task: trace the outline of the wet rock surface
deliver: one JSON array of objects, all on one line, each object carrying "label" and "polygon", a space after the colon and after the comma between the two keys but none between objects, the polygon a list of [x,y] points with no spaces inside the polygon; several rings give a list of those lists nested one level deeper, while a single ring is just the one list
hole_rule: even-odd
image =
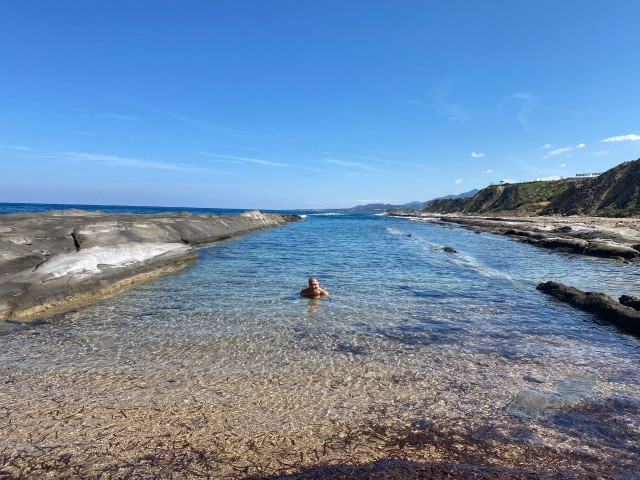
[{"label": "wet rock surface", "polygon": [[234,216],[218,215],[196,215],[187,213],[142,215],[136,214],[112,214],[74,210],[38,213],[0,215],[0,320],[42,318],[61,311],[90,303],[133,284],[176,271],[193,262],[198,257],[193,246],[211,243],[256,230],[280,226],[301,218],[293,215],[270,214],[254,211]]},{"label": "wet rock surface", "polygon": [[556,282],[549,281],[549,282],[538,284],[537,289],[575,307],[585,311],[597,314],[599,319],[607,323],[614,324],[622,330],[633,335],[640,336],[640,312],[629,306],[624,305],[612,297],[602,292],[585,292],[576,288]]},{"label": "wet rock surface", "polygon": [[475,232],[490,233],[511,237],[516,241],[563,253],[583,255],[622,261],[640,261],[640,222],[633,218],[624,219],[583,217],[491,217],[448,215],[438,215],[416,212],[403,213],[395,212],[390,216],[401,216],[429,218],[437,224],[446,225],[457,224]]}]

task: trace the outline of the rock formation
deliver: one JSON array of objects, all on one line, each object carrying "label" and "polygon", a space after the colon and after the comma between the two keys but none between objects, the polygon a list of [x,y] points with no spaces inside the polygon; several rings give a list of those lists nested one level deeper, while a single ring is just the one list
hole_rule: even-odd
[{"label": "rock formation", "polygon": [[640,312],[631,307],[624,305],[605,293],[599,292],[585,292],[576,288],[560,283],[549,281],[549,282],[538,284],[537,289],[579,309],[597,314],[602,321],[616,325],[622,330],[633,335],[640,336]]},{"label": "rock formation", "polygon": [[552,181],[537,181],[500,185],[492,185],[481,190],[471,198],[436,200],[429,203],[422,211],[429,213],[455,213],[465,215],[580,215],[612,217],[628,217],[640,215],[640,159],[623,163],[592,179],[581,180],[571,179]]},{"label": "rock formation", "polygon": [[120,290],[130,285],[181,269],[195,261],[197,254],[193,246],[215,242],[260,229],[276,227],[301,218],[293,215],[267,214],[256,211],[244,213],[236,216],[218,215],[195,215],[190,213],[141,215],[135,214],[113,214],[68,210],[35,213],[0,215],[0,321],[7,319],[32,319],[46,317],[56,313],[90,303]]}]

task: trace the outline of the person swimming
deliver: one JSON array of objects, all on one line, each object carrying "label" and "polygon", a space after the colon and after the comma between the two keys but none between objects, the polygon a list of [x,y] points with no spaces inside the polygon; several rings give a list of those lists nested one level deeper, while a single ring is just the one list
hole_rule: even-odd
[{"label": "person swimming", "polygon": [[320,287],[318,279],[315,277],[311,277],[308,282],[309,286],[301,291],[300,290],[300,295],[306,297],[312,297],[329,296],[328,292]]}]

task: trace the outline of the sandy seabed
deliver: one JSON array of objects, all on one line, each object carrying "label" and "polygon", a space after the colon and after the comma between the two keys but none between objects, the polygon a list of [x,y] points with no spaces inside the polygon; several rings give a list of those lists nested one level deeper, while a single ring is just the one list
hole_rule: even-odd
[{"label": "sandy seabed", "polygon": [[[202,375],[188,361],[175,359],[155,369],[122,368],[108,373],[77,367],[62,371],[3,371],[0,399],[0,478],[265,478],[297,474],[304,478],[631,478],[638,470],[638,440],[640,410],[637,402],[623,400],[637,395],[637,388],[609,382],[595,389],[588,403],[570,406],[554,417],[528,420],[506,414],[503,408],[524,387],[531,386],[523,377],[542,382],[566,372],[566,366],[555,368],[528,360],[515,364],[490,353],[480,357],[475,354],[442,349],[417,350],[395,366],[383,357],[372,358],[347,352],[324,366],[319,359],[297,363],[292,357],[265,368],[226,377]],[[242,353],[236,360],[250,361]]]}]

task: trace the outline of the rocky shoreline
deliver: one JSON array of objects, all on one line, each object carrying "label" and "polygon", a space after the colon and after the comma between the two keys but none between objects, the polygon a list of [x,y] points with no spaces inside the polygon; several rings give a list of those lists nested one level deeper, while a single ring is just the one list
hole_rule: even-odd
[{"label": "rocky shoreline", "polygon": [[198,258],[194,246],[209,244],[253,231],[281,226],[302,219],[296,215],[268,214],[257,211],[246,212],[238,215],[197,215],[184,212],[177,214],[114,214],[75,210],[0,215],[0,320],[31,320],[45,318],[57,313],[92,303],[132,285],[163,275],[175,272],[193,263]]},{"label": "rocky shoreline", "polygon": [[442,224],[457,224],[479,233],[489,233],[507,236],[517,241],[558,252],[613,259],[620,261],[640,261],[640,219],[634,218],[574,217],[553,217],[549,216],[529,217],[499,217],[447,215],[416,212],[403,212],[397,211],[387,213],[391,216],[418,218]]}]

